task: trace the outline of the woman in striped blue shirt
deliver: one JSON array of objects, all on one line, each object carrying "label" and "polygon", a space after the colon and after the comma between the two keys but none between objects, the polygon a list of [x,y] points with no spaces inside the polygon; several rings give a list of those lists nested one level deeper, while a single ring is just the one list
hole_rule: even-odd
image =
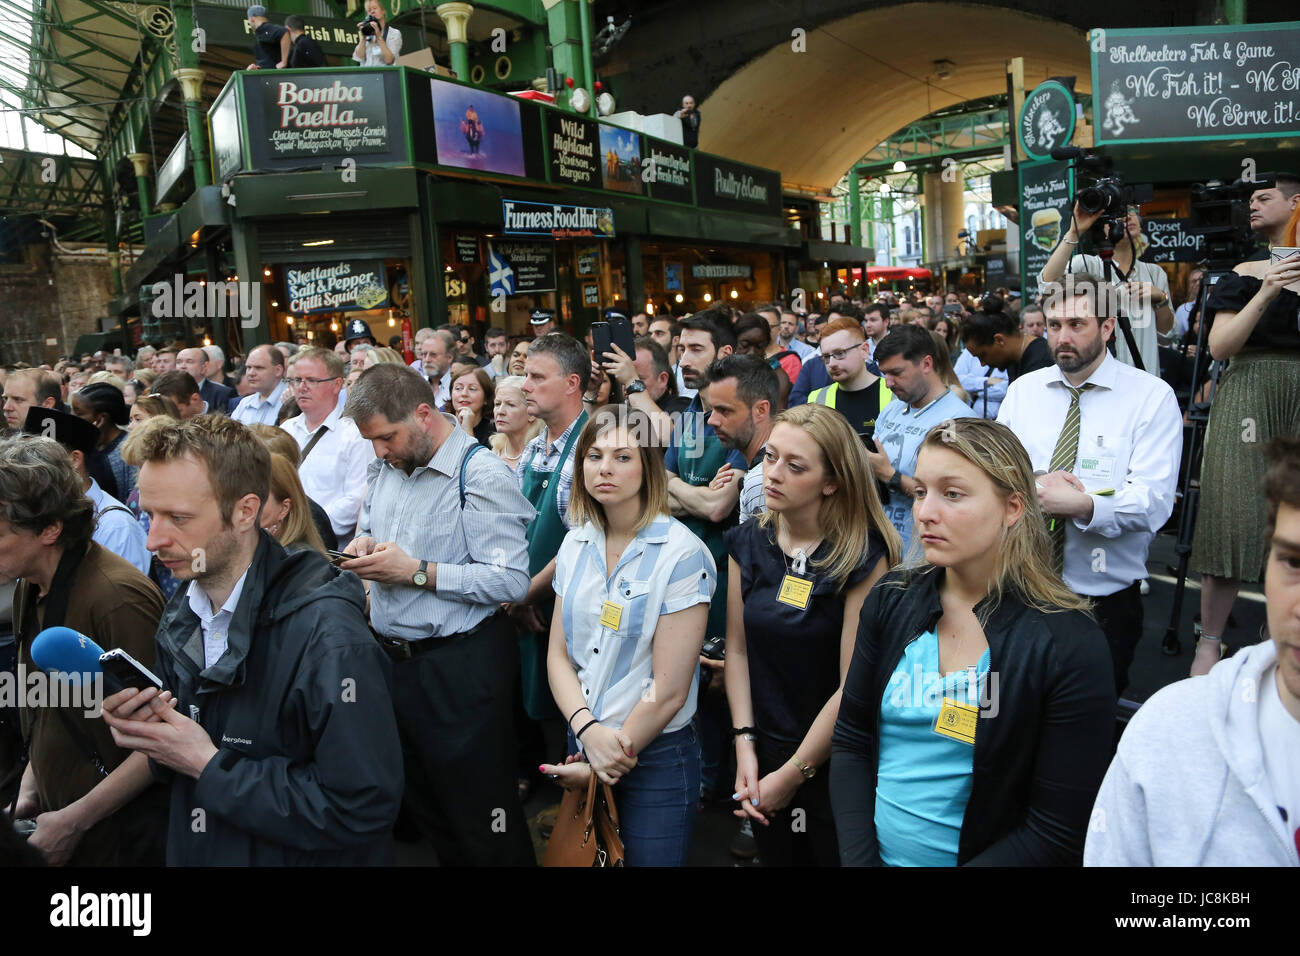
[{"label": "woman in striped blue shirt", "polygon": [[654,445],[655,425],[643,412],[608,405],[594,414],[579,436],[569,514],[571,528],[558,553],[554,581],[558,603],[551,630],[548,658],[549,686],[562,713],[568,715],[570,752],[581,749],[587,761],[540,768],[558,776],[566,786],[584,785],[590,771],[613,786],[628,866],[684,865],[688,859],[700,782],[700,749],[693,721],[698,689],[698,656],[703,643],[709,603],[716,587],[716,567],[704,543],[670,515],[662,453]]}]

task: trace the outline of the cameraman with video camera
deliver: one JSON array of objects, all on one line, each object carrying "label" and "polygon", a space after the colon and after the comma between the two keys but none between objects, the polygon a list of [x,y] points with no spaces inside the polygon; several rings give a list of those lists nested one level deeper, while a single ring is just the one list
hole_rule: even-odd
[{"label": "cameraman with video camera", "polygon": [[400,31],[387,25],[385,11],[379,0],[367,0],[365,7],[367,15],[364,20],[357,24],[360,38],[352,56],[359,66],[370,66],[393,65],[401,51],[402,41]]},{"label": "cameraman with video camera", "polygon": [[[1122,237],[1115,238],[1110,285],[1116,291],[1120,312],[1128,317],[1143,370],[1158,376],[1160,371],[1157,333],[1168,333],[1175,324],[1167,276],[1159,265],[1139,261],[1135,252],[1135,243],[1141,235],[1141,221],[1137,205],[1129,205],[1122,221]],[[1106,278],[1102,256],[1073,253],[1081,238],[1110,212],[1110,205],[1095,212],[1088,212],[1077,196],[1069,229],[1053,251],[1038,279],[1040,288],[1061,282],[1066,272],[1090,274],[1104,282]],[[1115,331],[1115,355],[1123,363],[1135,365],[1126,341],[1117,323]],[[1102,223],[1102,228],[1120,223]]]},{"label": "cameraman with video camera", "polygon": [[1201,575],[1201,629],[1191,670],[1193,676],[1207,673],[1221,656],[1221,639],[1242,582],[1259,582],[1268,543],[1264,502],[1251,490],[1259,488],[1267,465],[1261,450],[1272,438],[1300,435],[1300,261],[1297,227],[1300,222],[1300,176],[1276,174],[1261,178],[1249,199],[1251,232],[1269,242],[1270,258],[1243,261],[1214,285],[1204,308],[1209,326],[1205,343],[1215,361],[1232,360],[1219,382],[1207,421],[1200,485],[1200,506],[1190,562],[1191,569]]}]

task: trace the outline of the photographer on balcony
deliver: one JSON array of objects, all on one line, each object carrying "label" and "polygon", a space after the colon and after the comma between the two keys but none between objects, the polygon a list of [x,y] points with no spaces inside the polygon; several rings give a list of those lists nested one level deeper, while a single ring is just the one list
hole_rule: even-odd
[{"label": "photographer on balcony", "polygon": [[[1167,333],[1174,327],[1174,314],[1166,275],[1159,265],[1138,261],[1133,247],[1141,235],[1141,221],[1137,205],[1129,205],[1123,223],[1123,235],[1114,245],[1110,285],[1117,293],[1118,313],[1128,317],[1144,371],[1158,376],[1160,372],[1157,333]],[[1104,261],[1097,255],[1073,253],[1082,235],[1088,232],[1105,212],[1088,213],[1076,201],[1069,228],[1043,268],[1038,281],[1046,296],[1051,296],[1051,283],[1060,283],[1066,273],[1087,273],[1105,281]],[[1115,355],[1123,363],[1135,365],[1118,322],[1115,329]]]},{"label": "photographer on balcony", "polygon": [[367,0],[365,7],[367,17],[358,24],[360,38],[352,56],[359,66],[370,66],[393,65],[401,51],[402,41],[400,31],[387,25],[386,13],[379,0]]}]

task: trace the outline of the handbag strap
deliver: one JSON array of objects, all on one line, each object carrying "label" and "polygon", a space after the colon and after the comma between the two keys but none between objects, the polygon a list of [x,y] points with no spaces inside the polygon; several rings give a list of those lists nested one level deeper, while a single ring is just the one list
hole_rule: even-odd
[{"label": "handbag strap", "polygon": [[328,429],[323,423],[316,431],[301,452],[299,466],[300,467],[312,450],[323,436]]}]

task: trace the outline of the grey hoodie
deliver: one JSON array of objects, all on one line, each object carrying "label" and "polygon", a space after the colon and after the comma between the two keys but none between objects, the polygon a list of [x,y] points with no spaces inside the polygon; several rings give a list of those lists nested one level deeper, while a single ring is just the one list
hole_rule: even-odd
[{"label": "grey hoodie", "polygon": [[1276,661],[1276,646],[1268,639],[1218,663],[1208,675],[1182,680],[1159,691],[1140,708],[1125,732],[1098,794],[1085,845],[1084,866],[1296,866],[1300,860],[1273,797],[1265,771],[1259,729],[1259,694],[1277,691],[1260,685],[1260,678]]}]

